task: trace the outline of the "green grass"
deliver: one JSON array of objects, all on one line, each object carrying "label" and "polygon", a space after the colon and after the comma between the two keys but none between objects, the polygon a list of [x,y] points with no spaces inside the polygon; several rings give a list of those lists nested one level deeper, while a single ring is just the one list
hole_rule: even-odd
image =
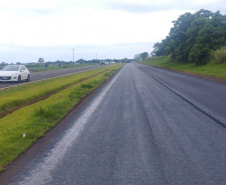
[{"label": "green grass", "polygon": [[[48,65],[47,69],[45,66],[45,64],[39,64],[35,63],[37,64],[25,64],[32,74],[32,72],[35,72],[48,71],[57,70],[61,70],[67,68],[71,68],[87,66],[95,65],[99,65],[99,63],[91,63],[75,64],[75,66],[72,64],[63,64],[60,66],[57,65],[59,64],[52,64]],[[0,66],[0,71],[3,67],[5,66]]]},{"label": "green grass", "polygon": [[94,65],[100,65],[98,64],[94,64],[88,63],[90,64],[76,64],[74,67],[73,64],[67,65],[63,65],[59,66],[55,64],[56,65],[50,65],[46,68],[44,64],[40,66],[36,67],[31,67],[27,68],[31,71],[29,72],[35,72],[48,71],[57,70],[61,70],[67,68],[71,68],[80,67]]},{"label": "green grass", "polygon": [[17,107],[15,106],[20,106],[42,97],[43,97],[57,91],[70,85],[73,84],[80,82],[100,73],[101,73],[114,67],[118,65],[113,65],[115,66],[108,66],[103,68],[97,69],[92,70],[65,76],[43,81],[27,84],[25,85],[12,88],[3,90],[0,90],[0,114],[7,114],[7,111],[8,113],[10,109]]},{"label": "green grass", "polygon": [[[8,164],[20,154],[33,144],[39,137],[41,137],[67,114],[80,100],[83,97],[92,91],[99,86],[106,80],[122,67],[122,65],[118,65],[113,67],[110,67],[109,71],[102,73],[83,82],[77,83],[50,96],[46,99],[27,106],[25,106],[14,112],[0,119],[0,171],[3,171],[5,166]],[[26,133],[26,137],[23,139],[23,133]]]},{"label": "green grass", "polygon": [[226,78],[226,63],[218,64],[212,61],[209,63],[205,65],[201,66],[197,66],[193,63],[189,63],[173,62],[170,61],[169,57],[165,56],[161,56],[159,57],[153,57],[150,59],[145,60],[141,62],[141,63],[149,65],[163,67],[177,70],[191,73],[204,75],[209,76],[224,78]]}]

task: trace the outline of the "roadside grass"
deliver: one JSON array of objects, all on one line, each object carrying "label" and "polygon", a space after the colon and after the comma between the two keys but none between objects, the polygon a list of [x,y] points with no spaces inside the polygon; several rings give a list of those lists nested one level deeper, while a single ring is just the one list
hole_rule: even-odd
[{"label": "roadside grass", "polygon": [[13,108],[24,105],[25,104],[38,99],[45,96],[55,92],[61,89],[76,83],[78,83],[91,77],[103,72],[111,69],[115,67],[117,67],[117,65],[113,65],[115,66],[109,66],[102,68],[87,71],[70,75],[65,76],[42,81],[38,82],[31,83],[4,90],[0,90],[0,117],[1,117],[9,113]]},{"label": "roadside grass", "polygon": [[[84,82],[77,83],[73,85],[68,88],[61,90],[57,93],[50,96],[46,99],[27,106],[25,106],[14,112],[0,119],[0,171],[4,171],[4,167],[6,166],[14,159],[20,154],[22,153],[29,147],[39,138],[45,135],[45,133],[49,130],[67,114],[75,105],[79,103],[80,99],[91,92],[99,86],[122,67],[122,65],[118,65],[113,68],[112,66],[108,71],[91,78]],[[23,137],[24,132],[26,136]]]},{"label": "roadside grass", "polygon": [[212,61],[205,65],[201,66],[197,66],[193,63],[189,63],[171,62],[168,56],[161,56],[159,57],[153,57],[149,59],[142,61],[141,63],[153,66],[166,67],[164,68],[174,69],[180,71],[188,72],[191,73],[204,75],[209,76],[224,78],[226,78],[226,63],[217,64],[216,62]]}]

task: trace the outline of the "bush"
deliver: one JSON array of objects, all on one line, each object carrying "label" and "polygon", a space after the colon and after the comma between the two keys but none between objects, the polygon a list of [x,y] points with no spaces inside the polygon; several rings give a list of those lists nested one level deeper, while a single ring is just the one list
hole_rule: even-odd
[{"label": "bush", "polygon": [[196,44],[191,50],[191,52],[189,54],[189,62],[195,62],[195,64],[200,66],[201,65],[202,65],[206,64],[210,57],[210,49],[208,47],[204,47],[201,45]]},{"label": "bush", "polygon": [[222,48],[212,52],[212,57],[215,63],[220,64],[226,62],[226,47]]}]

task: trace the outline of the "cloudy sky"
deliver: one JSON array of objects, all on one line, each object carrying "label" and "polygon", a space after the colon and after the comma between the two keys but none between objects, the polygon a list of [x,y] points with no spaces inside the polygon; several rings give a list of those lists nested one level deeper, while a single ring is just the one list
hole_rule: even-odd
[{"label": "cloudy sky", "polygon": [[75,49],[75,61],[81,58],[88,60],[97,58],[100,59],[109,58],[113,59],[128,58],[133,58],[135,54],[146,51],[150,53],[153,49],[153,43],[159,42],[167,36],[172,25],[172,21],[177,19],[180,15],[189,12],[193,13],[203,8],[215,12],[219,10],[222,14],[226,14],[226,0],[136,0],[0,0],[0,62],[14,63],[19,62],[25,63],[30,62],[37,62],[41,56],[46,61],[54,61],[59,60],[70,61],[73,57],[72,49]]}]

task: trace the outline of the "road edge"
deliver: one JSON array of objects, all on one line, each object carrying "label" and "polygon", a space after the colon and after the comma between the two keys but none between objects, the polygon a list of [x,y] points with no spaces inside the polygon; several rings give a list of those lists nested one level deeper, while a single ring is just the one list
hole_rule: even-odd
[{"label": "road edge", "polygon": [[200,78],[216,82],[224,84],[226,84],[226,78],[215,77],[213,76],[204,75],[195,73],[182,71],[180,70],[172,69],[164,67],[151,65],[140,63],[137,64],[141,64],[147,66],[153,67],[159,69],[161,69],[177,73],[184,74]]}]

